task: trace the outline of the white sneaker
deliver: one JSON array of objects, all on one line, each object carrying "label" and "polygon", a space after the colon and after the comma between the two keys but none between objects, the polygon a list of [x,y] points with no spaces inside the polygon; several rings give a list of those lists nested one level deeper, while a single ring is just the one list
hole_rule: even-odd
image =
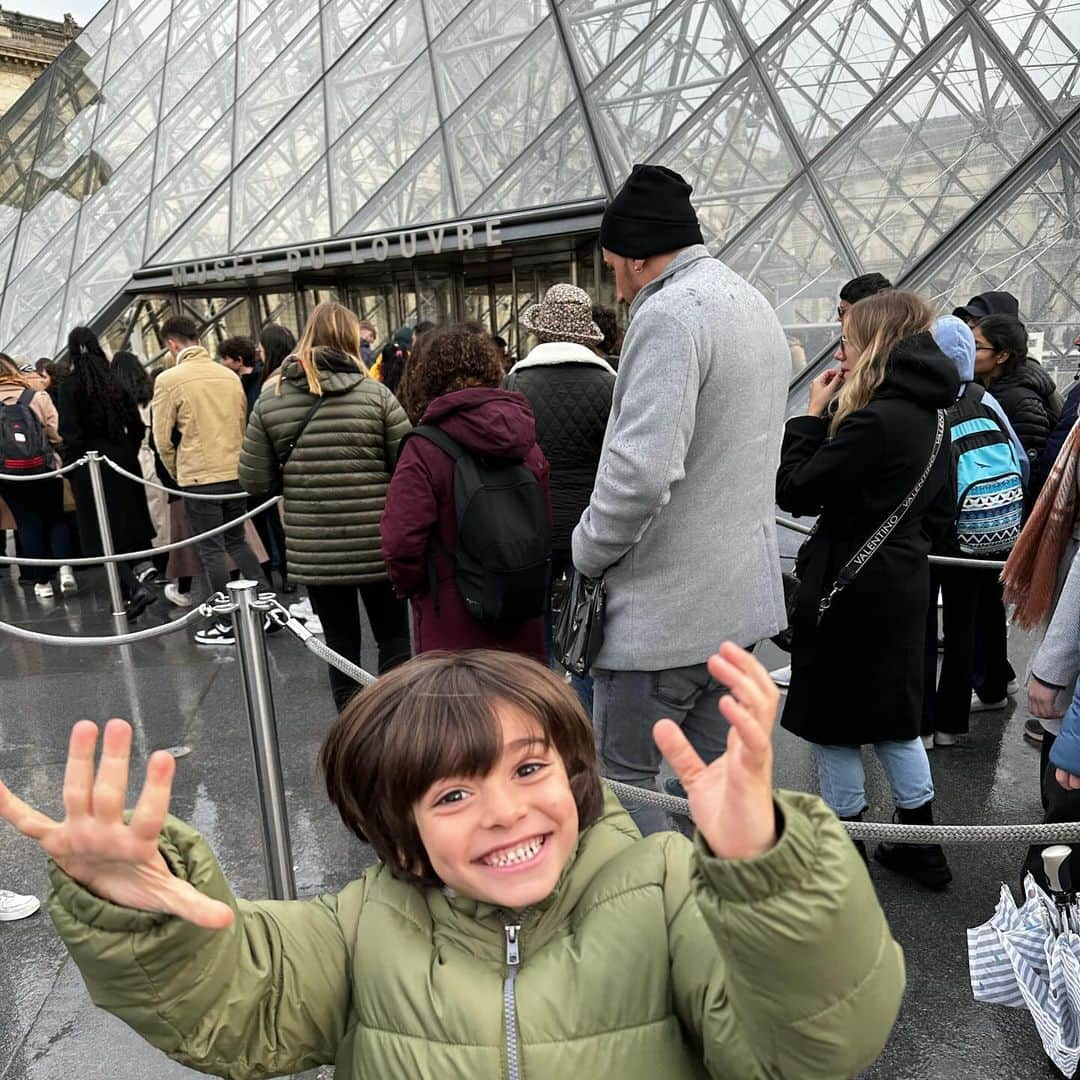
[{"label": "white sneaker", "polygon": [[791,678],[791,666],[790,665],[774,670],[769,673],[770,677],[778,687],[785,689],[790,686]]},{"label": "white sneaker", "polygon": [[971,702],[969,711],[973,713],[987,711],[996,711],[1006,708],[1009,704],[1009,698],[1007,697],[995,702],[985,702],[973,690]]},{"label": "white sneaker", "polygon": [[13,921],[25,918],[32,915],[40,909],[40,902],[36,897],[17,894],[0,888],[0,921]]},{"label": "white sneaker", "polygon": [[73,594],[78,591],[78,587],[74,572],[71,566],[64,565],[60,567],[59,573],[60,589],[63,594]]},{"label": "white sneaker", "polygon": [[959,737],[950,733],[935,731],[933,737],[935,745],[939,747],[954,747],[958,745],[960,741]]},{"label": "white sneaker", "polygon": [[315,635],[323,635],[323,627],[320,619],[316,616],[312,616],[305,621],[304,624],[305,628],[311,633]]},{"label": "white sneaker", "polygon": [[1011,679],[1007,685],[1006,694],[1008,698],[1016,697],[1020,691],[1020,687],[1018,681],[1015,679]]},{"label": "white sneaker", "polygon": [[186,608],[193,606],[194,601],[189,593],[184,593],[180,592],[178,584],[171,582],[164,587],[164,597],[171,603],[176,606]]},{"label": "white sneaker", "polygon": [[288,609],[290,616],[305,622],[316,617],[309,597],[305,597],[303,600],[296,603],[290,604]]},{"label": "white sneaker", "polygon": [[40,599],[48,599],[54,597],[54,590],[51,581],[34,585],[35,596]]},{"label": "white sneaker", "polygon": [[929,751],[934,749],[935,742],[933,734],[921,736],[922,742],[925,750]]}]

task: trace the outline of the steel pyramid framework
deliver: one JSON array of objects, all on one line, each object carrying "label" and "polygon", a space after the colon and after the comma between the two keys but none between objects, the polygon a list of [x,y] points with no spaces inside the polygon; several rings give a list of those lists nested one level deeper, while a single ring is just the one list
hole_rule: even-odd
[{"label": "steel pyramid framework", "polygon": [[0,123],[0,348],[15,355],[54,355],[71,325],[99,322],[140,268],[608,197],[637,160],[669,164],[692,180],[710,248],[760,287],[810,355],[829,344],[837,281],[871,269],[929,291],[943,304],[992,287],[1020,295],[1023,314],[1059,353],[1079,330],[1080,9],[1075,0],[814,0],[111,0]]}]

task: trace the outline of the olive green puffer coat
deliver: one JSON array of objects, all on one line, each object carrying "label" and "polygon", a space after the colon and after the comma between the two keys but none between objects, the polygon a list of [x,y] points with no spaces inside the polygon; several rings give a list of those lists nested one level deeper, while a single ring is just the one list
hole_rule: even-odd
[{"label": "olive green puffer coat", "polygon": [[[484,1080],[488,1078],[657,1080],[851,1077],[882,1050],[898,1011],[904,984],[903,954],[892,938],[865,868],[831,812],[813,795],[777,793],[781,837],[773,851],[750,861],[721,861],[675,832],[640,840],[627,815],[609,798],[604,818],[583,833],[553,895],[520,915],[396,880],[384,867],[374,867],[338,894],[303,902],[237,902],[206,844],[189,828],[170,818],[160,846],[175,873],[235,908],[238,918],[226,931],[204,931],[174,918],[118,908],[91,895],[52,865],[49,909],[95,1000],[182,1063],[229,1078],[263,1077],[336,1062],[336,1080]],[[519,925],[517,978],[508,979],[508,926]]]},{"label": "olive green puffer coat", "polygon": [[[302,584],[341,585],[386,580],[386,573],[381,551],[380,523],[400,441],[411,426],[396,398],[384,386],[364,374],[350,356],[322,350],[316,355],[325,402],[307,425],[283,472],[284,524],[289,577]],[[239,464],[239,482],[251,495],[265,495],[275,490],[282,477],[279,462],[315,400],[299,362],[291,358],[285,362],[279,391],[267,388],[258,399],[248,423]]]}]

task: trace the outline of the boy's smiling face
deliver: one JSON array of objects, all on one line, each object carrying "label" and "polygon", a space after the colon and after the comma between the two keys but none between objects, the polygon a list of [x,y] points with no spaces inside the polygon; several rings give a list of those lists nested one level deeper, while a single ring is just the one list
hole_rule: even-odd
[{"label": "boy's smiling face", "polygon": [[483,777],[449,777],[436,781],[413,806],[417,829],[433,868],[444,884],[462,895],[517,911],[546,898],[553,890],[577,840],[579,829],[578,810],[561,756],[554,746],[545,746],[540,726],[526,712],[500,701],[494,705],[502,736],[502,751],[492,770]]}]

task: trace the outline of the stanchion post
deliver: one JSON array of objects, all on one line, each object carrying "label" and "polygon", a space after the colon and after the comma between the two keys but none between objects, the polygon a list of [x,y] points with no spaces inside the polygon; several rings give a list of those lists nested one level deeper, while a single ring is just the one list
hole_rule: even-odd
[{"label": "stanchion post", "polygon": [[228,584],[229,595],[234,604],[232,619],[237,645],[247,713],[250,724],[269,893],[272,899],[296,899],[286,802],[263,623],[265,614],[255,606],[258,586],[254,581],[240,580]]},{"label": "stanchion post", "polygon": [[[103,555],[112,557],[115,553],[102,475],[102,455],[96,451],[88,451],[87,458]],[[129,627],[117,563],[110,561],[105,563],[105,567],[112,610],[112,617],[115,631],[119,634],[128,633]]]}]

